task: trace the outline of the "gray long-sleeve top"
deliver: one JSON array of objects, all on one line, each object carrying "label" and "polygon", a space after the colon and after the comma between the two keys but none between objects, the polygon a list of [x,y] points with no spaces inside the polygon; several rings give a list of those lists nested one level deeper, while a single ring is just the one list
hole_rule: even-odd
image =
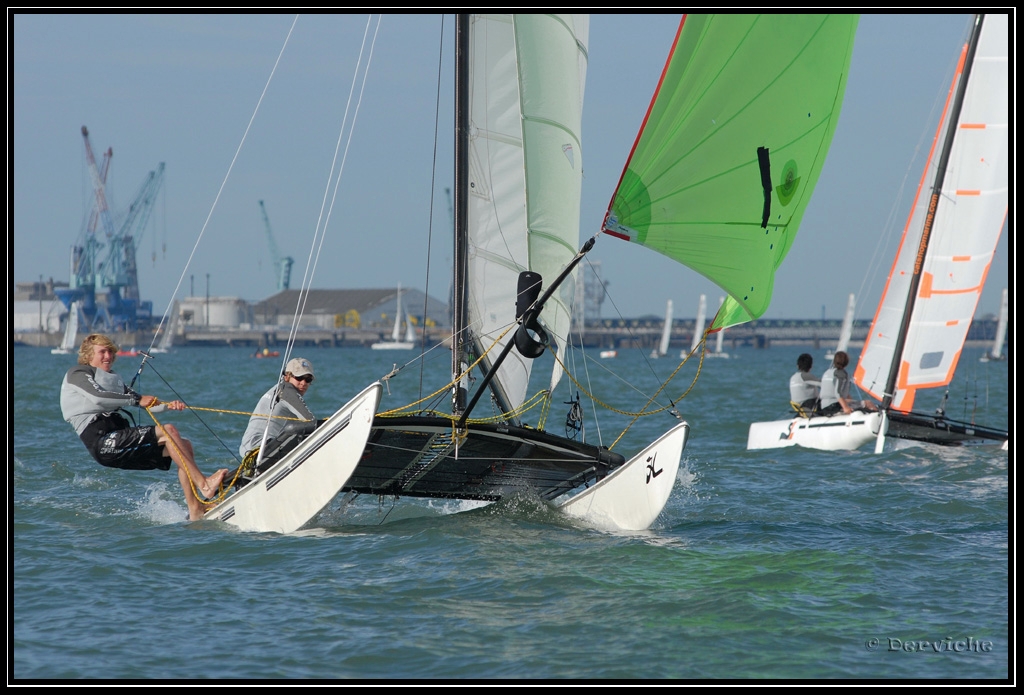
[{"label": "gray long-sleeve top", "polygon": [[[285,382],[280,385],[279,399],[274,400],[278,387],[276,385],[267,391],[260,399],[244,433],[239,449],[240,456],[244,457],[248,452],[262,444],[265,428],[269,440],[281,434],[287,424],[296,420],[310,421],[315,419],[298,390],[291,383]],[[268,424],[268,414],[272,416]]]},{"label": "gray long-sleeve top", "polygon": [[63,417],[80,436],[88,425],[99,415],[139,404],[141,395],[129,388],[115,372],[108,372],[90,365],[77,365],[68,370],[61,385],[60,402]]}]

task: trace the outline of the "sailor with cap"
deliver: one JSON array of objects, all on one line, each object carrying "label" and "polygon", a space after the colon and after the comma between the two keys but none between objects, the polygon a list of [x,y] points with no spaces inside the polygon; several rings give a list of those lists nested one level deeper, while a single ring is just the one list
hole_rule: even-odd
[{"label": "sailor with cap", "polygon": [[240,444],[239,453],[244,458],[253,450],[261,446],[264,440],[264,430],[269,441],[280,435],[287,425],[301,421],[314,421],[315,417],[306,404],[303,398],[314,378],[313,367],[309,360],[302,358],[293,358],[287,364],[280,383],[273,386],[261,397],[251,417]]}]

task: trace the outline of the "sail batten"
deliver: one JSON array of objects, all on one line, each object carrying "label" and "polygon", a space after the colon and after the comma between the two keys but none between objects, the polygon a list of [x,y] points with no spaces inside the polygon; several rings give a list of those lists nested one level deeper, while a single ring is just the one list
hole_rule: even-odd
[{"label": "sail batten", "polygon": [[693,269],[727,291],[728,296],[711,329],[726,328],[761,316],[770,304],[775,273],[790,248],[825,159],[840,112],[858,17],[854,15],[685,15],[657,89],[605,217],[603,232],[643,245]]}]

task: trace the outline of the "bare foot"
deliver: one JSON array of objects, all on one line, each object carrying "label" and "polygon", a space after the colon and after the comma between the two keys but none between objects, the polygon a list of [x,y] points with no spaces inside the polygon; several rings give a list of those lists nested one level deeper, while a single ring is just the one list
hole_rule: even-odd
[{"label": "bare foot", "polygon": [[206,512],[206,507],[200,501],[196,500],[191,502],[187,500],[187,504],[189,509],[189,519],[192,521],[199,520],[203,518]]},{"label": "bare foot", "polygon": [[213,498],[217,493],[221,483],[228,472],[228,469],[224,469],[220,469],[206,478],[205,482],[201,487],[201,491],[206,498]]}]

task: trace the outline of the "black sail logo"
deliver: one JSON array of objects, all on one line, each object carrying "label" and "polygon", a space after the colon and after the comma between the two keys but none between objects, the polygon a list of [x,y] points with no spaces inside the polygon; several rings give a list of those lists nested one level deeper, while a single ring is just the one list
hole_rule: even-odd
[{"label": "black sail logo", "polygon": [[647,470],[646,483],[649,484],[653,478],[657,477],[663,472],[663,468],[655,469],[655,462],[657,454],[655,453],[648,457],[646,466]]}]

